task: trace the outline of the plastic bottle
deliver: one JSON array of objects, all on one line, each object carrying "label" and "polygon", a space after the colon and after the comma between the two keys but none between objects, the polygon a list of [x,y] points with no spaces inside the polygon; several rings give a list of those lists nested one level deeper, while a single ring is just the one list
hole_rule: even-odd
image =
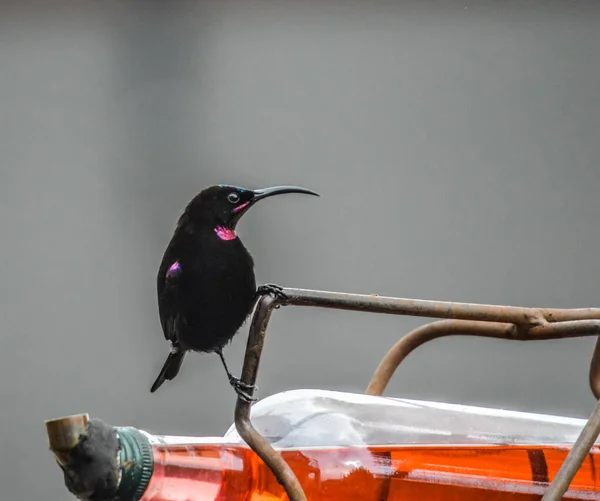
[{"label": "plastic bottle", "polygon": [[[293,390],[268,397],[252,406],[251,418],[255,427],[284,457],[300,481],[309,501],[363,501],[472,500],[499,501],[540,499],[584,425],[586,420],[554,416],[405,399],[386,398],[321,390]],[[261,501],[287,499],[285,492],[269,469],[243,441],[232,426],[222,438],[157,436],[132,428],[118,428],[122,446],[121,461],[132,461],[139,465],[136,474],[123,479],[125,490],[136,494],[131,497],[145,501]],[[573,481],[565,499],[600,499],[600,487],[596,483],[596,464],[600,464],[599,448],[595,446]]]}]

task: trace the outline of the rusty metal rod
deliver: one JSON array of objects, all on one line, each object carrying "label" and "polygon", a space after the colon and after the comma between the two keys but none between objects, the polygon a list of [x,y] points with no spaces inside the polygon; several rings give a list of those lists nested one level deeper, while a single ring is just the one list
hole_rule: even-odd
[{"label": "rusty metal rod", "polygon": [[441,320],[424,325],[415,329],[398,341],[388,352],[378,366],[366,390],[365,394],[378,396],[382,395],[396,370],[402,361],[413,351],[418,347],[431,340],[451,335],[471,335],[504,339],[513,339],[517,330],[515,326],[511,324],[492,322],[482,322],[458,320]]},{"label": "rusty metal rod", "polygon": [[[413,351],[418,347],[432,340],[451,335],[466,335],[500,339],[528,341],[555,339],[596,335],[600,332],[600,321],[588,320],[561,322],[536,326],[530,329],[526,327],[519,329],[512,324],[493,322],[454,320],[443,320],[430,323],[417,328],[405,336],[394,345],[383,358],[376,370],[366,390],[367,395],[382,395],[400,363]],[[593,391],[594,385],[599,385],[597,369],[591,369],[590,376],[590,383]]]},{"label": "rusty metal rod", "polygon": [[589,319],[583,320],[575,320],[550,323],[543,325],[534,326],[529,330],[528,335],[523,338],[523,340],[537,340],[560,339],[593,335],[600,335],[600,320]]},{"label": "rusty metal rod", "polygon": [[593,394],[597,400],[600,400],[600,336],[598,336],[594,350],[590,366],[589,377],[589,383]]},{"label": "rusty metal rod", "polygon": [[389,297],[373,295],[354,294],[291,288],[284,288],[283,292],[289,297],[288,301],[276,300],[283,304],[318,307],[389,314],[426,317],[511,323],[519,325],[545,321],[550,322],[557,322],[575,320],[600,319],[600,308],[556,309],[523,307],[425,300]]},{"label": "rusty metal rod", "polygon": [[596,404],[585,426],[558,471],[541,501],[559,501],[567,491],[574,477],[600,434],[600,399]]},{"label": "rusty metal rod", "polygon": [[[291,501],[307,501],[303,489],[294,473],[280,454],[272,448],[270,444],[259,434],[253,426],[250,419],[250,404],[238,397],[235,410],[235,426],[239,434],[246,442],[269,467],[273,472],[277,480],[284,488]],[[255,385],[267,327],[272,311],[275,306],[275,299],[270,296],[262,296],[259,300],[252,320],[241,377],[242,381],[250,386]]]}]

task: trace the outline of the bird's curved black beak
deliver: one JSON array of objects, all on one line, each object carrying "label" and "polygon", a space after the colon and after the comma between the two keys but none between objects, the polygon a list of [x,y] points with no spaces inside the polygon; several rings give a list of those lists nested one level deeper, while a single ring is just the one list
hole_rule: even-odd
[{"label": "bird's curved black beak", "polygon": [[317,193],[302,187],[290,186],[276,186],[267,188],[254,190],[252,191],[253,195],[247,202],[234,209],[233,224],[236,224],[245,212],[258,201],[272,196],[291,193],[309,194],[316,196],[321,196]]},{"label": "bird's curved black beak", "polygon": [[257,190],[253,190],[254,196],[251,201],[251,205],[262,199],[273,196],[282,194],[293,193],[299,193],[308,194],[316,196],[320,196],[319,194],[313,191],[304,188],[292,186],[278,186]]}]

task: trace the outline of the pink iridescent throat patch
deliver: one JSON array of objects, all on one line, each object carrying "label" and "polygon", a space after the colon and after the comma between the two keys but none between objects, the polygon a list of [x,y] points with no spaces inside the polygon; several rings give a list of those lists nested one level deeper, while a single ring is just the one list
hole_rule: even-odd
[{"label": "pink iridescent throat patch", "polygon": [[214,229],[215,232],[219,237],[222,240],[228,241],[237,238],[237,236],[234,230],[220,226]]}]

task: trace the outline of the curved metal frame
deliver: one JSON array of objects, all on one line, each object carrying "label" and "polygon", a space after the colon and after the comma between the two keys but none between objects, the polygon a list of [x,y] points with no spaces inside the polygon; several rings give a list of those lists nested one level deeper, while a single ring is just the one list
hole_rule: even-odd
[{"label": "curved metal frame", "polygon": [[[244,383],[251,385],[255,384],[268,324],[273,310],[283,305],[305,306],[446,319],[427,324],[414,330],[400,340],[386,355],[377,368],[366,391],[367,394],[376,395],[382,394],[398,366],[414,349],[431,340],[450,335],[472,335],[501,339],[529,341],[589,336],[598,336],[591,363],[589,377],[590,387],[596,399],[600,398],[600,308],[566,309],[528,308],[520,307],[421,300],[285,288],[283,292],[286,297],[262,296],[259,300],[252,319],[241,378]],[[307,501],[301,485],[287,463],[253,427],[250,418],[250,404],[238,398],[235,410],[235,423],[238,433],[272,470],[278,481],[285,489],[290,501]],[[595,407],[587,423],[541,501],[557,501],[563,496],[600,433],[600,400]]]}]

